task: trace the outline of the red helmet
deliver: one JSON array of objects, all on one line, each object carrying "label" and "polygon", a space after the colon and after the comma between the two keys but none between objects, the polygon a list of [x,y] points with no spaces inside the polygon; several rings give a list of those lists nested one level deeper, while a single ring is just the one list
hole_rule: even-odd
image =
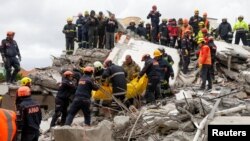
[{"label": "red helmet", "polygon": [[16,33],[12,31],[8,31],[7,34],[7,36],[14,36],[15,34]]},{"label": "red helmet", "polygon": [[150,57],[150,55],[148,54],[144,54],[142,57],[141,61],[145,61],[146,59]]},{"label": "red helmet", "polygon": [[73,76],[73,72],[69,71],[66,71],[62,74],[66,77],[69,76]]},{"label": "red helmet", "polygon": [[208,33],[208,30],[205,28],[204,27],[201,31],[203,32],[201,33]]},{"label": "red helmet", "polygon": [[156,10],[157,8],[156,4],[155,6],[154,4],[152,7],[153,10]]},{"label": "red helmet", "polygon": [[88,66],[84,68],[83,67],[83,72],[86,73],[93,73],[94,72],[94,68],[89,66]]},{"label": "red helmet", "polygon": [[29,87],[27,86],[22,86],[18,89],[17,94],[17,96],[20,97],[26,97],[31,95],[31,91]]}]

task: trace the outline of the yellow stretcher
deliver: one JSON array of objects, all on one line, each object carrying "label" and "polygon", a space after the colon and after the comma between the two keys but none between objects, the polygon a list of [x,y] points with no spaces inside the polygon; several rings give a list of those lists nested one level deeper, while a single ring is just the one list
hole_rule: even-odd
[{"label": "yellow stretcher", "polygon": [[[128,99],[133,98],[142,94],[146,88],[148,80],[145,74],[143,77],[142,76],[138,82],[138,79],[136,78],[134,79],[128,83],[127,84],[127,89],[126,98]],[[104,94],[102,90],[94,91],[92,91],[92,98],[95,100],[111,100],[112,98],[112,87],[110,86],[101,86],[105,91],[105,93]],[[111,95],[108,95],[109,94]]]}]

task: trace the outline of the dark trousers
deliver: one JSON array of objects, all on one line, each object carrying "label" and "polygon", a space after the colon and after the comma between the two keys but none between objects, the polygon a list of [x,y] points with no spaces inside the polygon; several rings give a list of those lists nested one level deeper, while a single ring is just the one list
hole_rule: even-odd
[{"label": "dark trousers", "polygon": [[114,33],[108,32],[107,31],[105,35],[106,37],[106,41],[105,48],[108,49],[112,49],[114,46]]},{"label": "dark trousers", "polygon": [[104,42],[105,44],[104,40],[104,36],[106,35],[102,34],[99,34],[99,35],[98,39],[99,37],[98,42],[98,48],[103,48],[104,46]]},{"label": "dark trousers", "polygon": [[161,40],[161,45],[165,46],[169,46],[169,39],[161,39],[160,42]]},{"label": "dark trousers", "polygon": [[39,137],[39,131],[33,131],[31,132],[22,132],[21,137],[21,141],[38,141]]},{"label": "dark trousers", "polygon": [[158,78],[149,78],[146,90],[145,97],[147,103],[150,103],[155,101],[156,99],[161,98],[160,89],[160,79]]},{"label": "dark trousers", "polygon": [[78,44],[79,48],[82,48],[83,47],[82,42],[82,33],[83,35],[82,30],[78,30]]},{"label": "dark trousers", "polygon": [[228,43],[232,43],[228,40],[228,36],[226,34],[225,36],[221,36],[221,39]]},{"label": "dark trousers", "polygon": [[61,115],[61,123],[59,123],[63,126],[65,123],[67,115],[67,109],[69,105],[69,101],[68,99],[64,99],[56,98],[55,101],[55,112],[53,116],[52,117],[51,125],[50,126],[52,127],[56,125],[57,118],[58,119]]},{"label": "dark trousers", "polygon": [[201,74],[202,82],[201,89],[205,89],[206,81],[208,81],[208,88],[212,88],[212,84],[211,73],[211,65],[203,64],[201,70]]},{"label": "dark trousers", "polygon": [[66,38],[66,51],[69,53],[67,54],[72,54],[74,50],[74,38]]},{"label": "dark trousers", "polygon": [[67,116],[65,125],[71,125],[71,123],[72,123],[75,116],[79,110],[83,110],[82,111],[84,115],[84,121],[85,119],[84,123],[87,125],[90,125],[91,121],[91,114],[90,107],[91,101],[89,99],[81,98],[77,98],[77,97],[74,99],[69,111],[68,116]]},{"label": "dark trousers", "polygon": [[173,47],[174,48],[177,40],[177,36],[170,38],[170,47]]},{"label": "dark trousers", "polygon": [[183,72],[185,75],[188,71],[188,67],[190,63],[190,57],[188,56],[182,56],[183,60],[183,65],[182,63],[183,67]]},{"label": "dark trousers", "polygon": [[[20,70],[20,64],[17,58],[15,57],[6,57],[6,63],[5,61],[4,66],[6,70],[6,82],[15,82],[16,80],[16,76],[17,74]],[[12,66],[14,69],[13,73],[12,71]]]},{"label": "dark trousers", "polygon": [[97,46],[97,37],[98,39],[97,28],[95,27],[89,27],[88,33],[89,41],[89,47],[92,48],[96,48]]},{"label": "dark trousers", "polygon": [[156,43],[157,42],[157,38],[159,31],[159,26],[158,25],[154,25],[154,27],[152,23],[152,27],[151,38],[151,42]]},{"label": "dark trousers", "polygon": [[235,43],[235,44],[239,44],[240,40],[241,39],[243,43],[243,45],[247,46],[246,33],[244,32],[236,32]]},{"label": "dark trousers", "polygon": [[88,44],[89,39],[88,36],[88,32],[83,32],[82,35],[82,47],[85,48],[89,48],[89,42]]}]

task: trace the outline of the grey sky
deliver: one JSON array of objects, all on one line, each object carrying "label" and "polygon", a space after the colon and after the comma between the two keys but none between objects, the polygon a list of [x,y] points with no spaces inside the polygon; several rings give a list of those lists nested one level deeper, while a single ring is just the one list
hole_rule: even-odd
[{"label": "grey sky", "polygon": [[29,69],[36,67],[41,67],[51,65],[50,55],[59,56],[64,48],[65,44],[64,36],[61,31],[65,23],[66,18],[70,16],[76,15],[80,12],[89,11],[93,9],[97,11],[102,11],[109,10],[115,13],[117,18],[123,18],[129,16],[138,16],[146,20],[145,18],[152,6],[154,4],[158,6],[158,10],[162,13],[162,18],[180,18],[180,17],[189,19],[193,14],[194,9],[199,9],[201,14],[206,11],[209,17],[218,18],[219,20],[226,16],[233,25],[235,21],[235,18],[239,15],[244,15],[245,21],[250,22],[249,8],[250,2],[249,0],[171,0],[173,1],[165,0],[1,0],[0,11],[0,37],[1,39],[5,38],[5,35],[8,30],[12,30],[16,32],[15,40],[16,38],[22,55],[23,60],[21,64],[24,68]]}]

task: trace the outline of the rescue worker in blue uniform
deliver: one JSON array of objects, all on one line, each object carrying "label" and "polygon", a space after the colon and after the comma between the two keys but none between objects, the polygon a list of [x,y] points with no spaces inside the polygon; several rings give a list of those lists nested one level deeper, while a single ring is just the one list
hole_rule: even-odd
[{"label": "rescue worker in blue uniform", "polygon": [[138,79],[139,80],[146,72],[146,74],[148,78],[148,82],[145,95],[146,102],[147,104],[150,103],[155,102],[157,96],[158,98],[160,94],[160,75],[159,68],[160,70],[159,64],[156,60],[152,59],[149,54],[145,54],[144,56],[143,54],[141,61],[145,61],[144,67],[143,68],[139,74]]},{"label": "rescue worker in blue uniform", "polygon": [[74,43],[76,36],[76,25],[71,22],[73,22],[73,18],[69,17],[67,20],[67,24],[64,27],[62,32],[65,34],[66,42],[66,53],[69,54],[73,54],[74,48]]},{"label": "rescue worker in blue uniform", "polygon": [[90,12],[86,11],[84,13],[84,21],[82,27],[82,42],[83,48],[89,48],[89,42],[88,31],[89,27],[88,24],[86,24],[89,18],[89,13]]},{"label": "rescue worker in blue uniform", "polygon": [[74,95],[76,88],[75,84],[73,82],[73,72],[69,71],[65,71],[63,74],[62,81],[58,90],[58,92],[55,99],[55,112],[53,116],[52,115],[52,120],[50,126],[52,127],[56,125],[57,120],[61,115],[61,120],[60,124],[62,127],[65,123],[67,115],[67,110],[69,105],[70,99],[71,96]]},{"label": "rescue worker in blue uniform", "polygon": [[[7,38],[3,40],[2,41],[2,46],[0,47],[1,51],[2,58],[4,63],[4,65],[6,72],[6,82],[8,83],[12,83],[16,81],[16,76],[17,74],[20,70],[20,65],[21,57],[17,43],[15,40],[13,40],[15,33],[11,31],[7,32]],[[12,66],[14,69],[13,73],[12,71]],[[18,59],[17,57],[18,55]]]},{"label": "rescue worker in blue uniform", "polygon": [[158,10],[157,12],[157,7],[158,6],[154,5],[153,4],[152,9],[149,14],[148,13],[147,19],[151,18],[152,31],[152,35],[151,40],[154,44],[155,43],[157,42],[157,37],[159,30],[159,25],[161,14],[160,14]]},{"label": "rescue worker in blue uniform", "polygon": [[17,121],[18,129],[21,133],[21,141],[38,141],[39,136],[40,132],[39,133],[40,124],[42,119],[42,115],[40,106],[38,103],[31,99],[31,91],[29,87],[27,86],[22,86],[18,89],[17,93],[17,97],[20,99],[20,103],[21,104],[17,105]]},{"label": "rescue worker in blue uniform", "polygon": [[187,74],[188,70],[188,67],[190,63],[190,53],[192,44],[191,37],[191,32],[190,30],[186,30],[184,34],[184,36],[181,42],[181,53],[182,65],[183,67],[182,72],[185,74]]},{"label": "rescue worker in blue uniform", "polygon": [[96,48],[97,46],[98,35],[97,31],[98,33],[98,28],[99,22],[97,18],[95,16],[95,11],[93,10],[91,10],[90,15],[87,21],[88,29],[89,46],[91,48]]},{"label": "rescue worker in blue uniform", "polygon": [[91,94],[92,90],[98,90],[99,88],[99,86],[95,84],[93,78],[92,80],[92,75],[94,71],[95,70],[91,67],[88,66],[83,69],[84,73],[84,74],[79,81],[78,85],[76,90],[74,99],[67,116],[65,125],[71,125],[75,116],[80,109],[81,109],[84,115],[84,122],[86,126],[90,126],[91,124],[91,113],[90,109],[91,101]]},{"label": "rescue worker in blue uniform", "polygon": [[83,46],[82,42],[83,28],[85,18],[83,17],[82,13],[79,13],[78,16],[78,18],[76,22],[77,30],[78,44],[79,48],[82,48]]},{"label": "rescue worker in blue uniform", "polygon": [[144,21],[140,21],[140,24],[139,22],[138,26],[136,30],[136,32],[140,37],[144,37],[146,39],[147,34],[146,36],[147,33],[146,28],[144,26]]}]

